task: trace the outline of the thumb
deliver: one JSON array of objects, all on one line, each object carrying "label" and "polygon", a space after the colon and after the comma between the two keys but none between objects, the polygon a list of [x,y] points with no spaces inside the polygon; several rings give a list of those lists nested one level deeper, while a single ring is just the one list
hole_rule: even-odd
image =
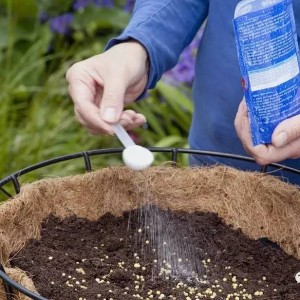
[{"label": "thumb", "polygon": [[118,122],[122,113],[124,106],[124,101],[126,88],[125,85],[125,80],[122,82],[117,81],[113,76],[105,80],[103,94],[100,105],[100,113],[103,120],[109,123],[114,123]]},{"label": "thumb", "polygon": [[299,115],[292,117],[281,122],[275,129],[272,136],[272,142],[274,146],[279,148],[284,146],[292,142],[298,138],[300,137],[300,115]]}]

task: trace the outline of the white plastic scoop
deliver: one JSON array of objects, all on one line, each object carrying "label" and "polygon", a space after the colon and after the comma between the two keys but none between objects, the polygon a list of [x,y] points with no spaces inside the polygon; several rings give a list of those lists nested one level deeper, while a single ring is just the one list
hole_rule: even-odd
[{"label": "white plastic scoop", "polygon": [[296,282],[299,283],[300,283],[300,272],[298,272],[295,276]]},{"label": "white plastic scoop", "polygon": [[124,146],[125,148],[122,154],[123,161],[128,167],[134,170],[142,170],[148,168],[152,163],[154,159],[153,153],[147,149],[141,146],[135,144],[134,142],[122,125],[118,123],[111,125],[116,135]]}]

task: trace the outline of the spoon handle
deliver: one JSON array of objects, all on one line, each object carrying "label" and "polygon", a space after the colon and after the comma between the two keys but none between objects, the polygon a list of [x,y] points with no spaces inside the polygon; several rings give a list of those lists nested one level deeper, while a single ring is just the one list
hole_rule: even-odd
[{"label": "spoon handle", "polygon": [[116,124],[112,124],[112,129],[113,127],[114,132],[121,142],[125,148],[136,145],[135,143],[124,128],[120,123],[114,123]]}]

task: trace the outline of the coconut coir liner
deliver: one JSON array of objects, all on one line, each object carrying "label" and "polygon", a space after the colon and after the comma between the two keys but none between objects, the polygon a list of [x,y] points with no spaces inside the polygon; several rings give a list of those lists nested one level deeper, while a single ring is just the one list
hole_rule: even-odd
[{"label": "coconut coir liner", "polygon": [[[29,239],[39,238],[42,220],[52,214],[63,219],[74,214],[94,221],[109,212],[116,216],[121,216],[124,211],[129,211],[138,207],[146,201],[153,203],[165,209],[190,212],[199,211],[216,212],[226,223],[242,229],[243,233],[254,239],[266,237],[277,243],[289,254],[300,257],[300,218],[300,191],[296,186],[292,186],[266,174],[240,171],[229,167],[215,166],[216,167],[194,168],[154,167],[141,172],[131,171],[124,167],[112,167],[82,175],[42,180],[22,186],[20,194],[14,200],[4,203],[0,208],[0,258],[5,267],[9,267],[9,255],[20,250]],[[0,295],[0,299],[6,299]]]}]

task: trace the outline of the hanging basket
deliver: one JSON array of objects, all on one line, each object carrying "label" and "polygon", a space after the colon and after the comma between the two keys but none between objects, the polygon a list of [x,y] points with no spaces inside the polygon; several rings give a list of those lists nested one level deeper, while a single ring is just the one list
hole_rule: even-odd
[{"label": "hanging basket", "polygon": [[[91,171],[90,156],[103,154],[120,155],[122,149],[104,149],[84,152],[61,157],[46,161],[19,171],[0,181],[0,190],[8,196],[13,196],[11,200],[4,203],[0,208],[0,260],[1,264],[0,275],[3,281],[0,290],[0,299],[6,300],[19,299],[46,299],[36,293],[33,281],[20,269],[11,268],[9,259],[10,255],[22,249],[27,241],[34,238],[39,240],[42,221],[51,214],[63,219],[73,215],[91,220],[96,220],[108,212],[116,216],[120,216],[126,211],[138,208],[144,198],[163,209],[191,212],[201,211],[217,213],[226,223],[242,230],[244,234],[255,239],[266,237],[280,245],[288,253],[300,259],[300,189],[296,186],[290,185],[266,173],[268,169],[264,167],[261,172],[245,172],[230,167],[222,166],[200,167],[196,168],[172,166],[156,166],[143,171],[132,171],[125,167],[109,167],[95,171]],[[36,169],[52,164],[83,157],[87,173],[80,175],[40,180],[20,186],[19,177]],[[219,156],[232,159],[254,161],[250,158],[217,153],[183,149],[150,148],[151,151],[170,153],[170,161],[176,163],[178,153]],[[16,191],[16,196],[10,195],[4,187],[9,183],[13,183]],[[275,164],[271,167],[285,169],[289,172],[299,173],[299,171]]]}]

